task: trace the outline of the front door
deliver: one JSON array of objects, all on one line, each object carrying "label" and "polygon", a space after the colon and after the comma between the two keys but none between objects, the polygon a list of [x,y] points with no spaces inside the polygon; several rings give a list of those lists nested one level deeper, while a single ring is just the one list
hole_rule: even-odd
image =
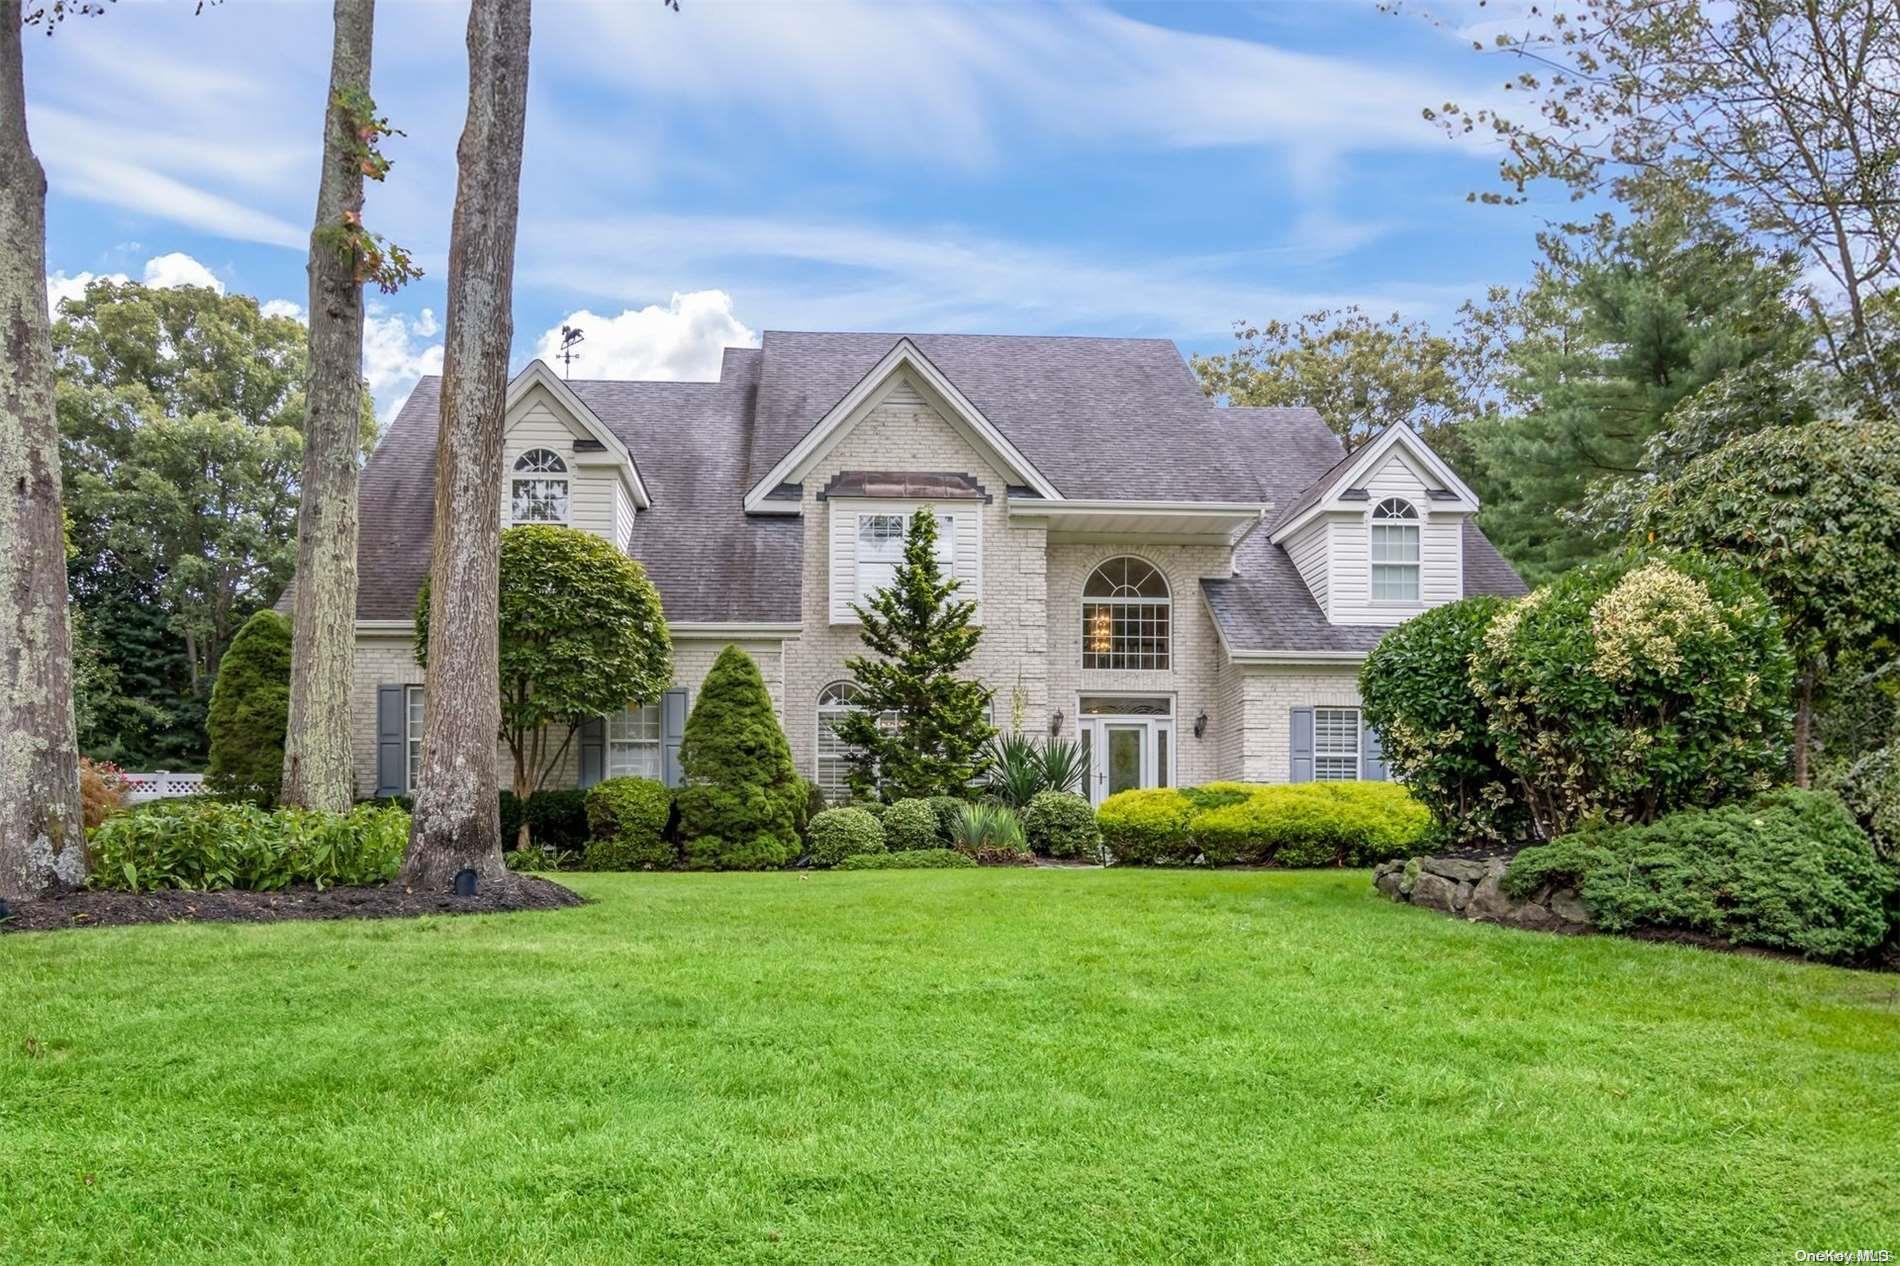
[{"label": "front door", "polygon": [[1085,709],[1079,728],[1081,742],[1088,759],[1087,794],[1093,805],[1120,791],[1168,785],[1172,778],[1172,718],[1167,716],[1089,714]]}]

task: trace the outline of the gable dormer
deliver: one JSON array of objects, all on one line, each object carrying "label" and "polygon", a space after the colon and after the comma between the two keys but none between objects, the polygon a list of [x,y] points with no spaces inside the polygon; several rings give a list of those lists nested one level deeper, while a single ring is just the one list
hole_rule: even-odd
[{"label": "gable dormer", "polygon": [[1478,508],[1478,498],[1410,428],[1393,427],[1338,464],[1304,494],[1271,536],[1285,550],[1330,623],[1345,625],[1395,625],[1425,610],[1463,597],[1463,524]]},{"label": "gable dormer", "polygon": [[564,381],[537,358],[511,381],[505,407],[501,511],[503,528],[529,522],[560,523],[589,531],[625,550],[632,531],[635,514],[651,504],[636,464],[626,447]]}]

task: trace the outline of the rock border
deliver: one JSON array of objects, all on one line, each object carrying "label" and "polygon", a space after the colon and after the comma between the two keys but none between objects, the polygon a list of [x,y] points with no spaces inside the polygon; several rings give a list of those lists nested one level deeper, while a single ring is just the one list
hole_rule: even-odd
[{"label": "rock border", "polygon": [[1505,893],[1501,882],[1510,864],[1507,858],[1476,859],[1452,856],[1420,856],[1383,863],[1374,869],[1374,888],[1389,899],[1473,921],[1541,931],[1579,933],[1593,930],[1589,913],[1573,888],[1547,886],[1523,900]]}]

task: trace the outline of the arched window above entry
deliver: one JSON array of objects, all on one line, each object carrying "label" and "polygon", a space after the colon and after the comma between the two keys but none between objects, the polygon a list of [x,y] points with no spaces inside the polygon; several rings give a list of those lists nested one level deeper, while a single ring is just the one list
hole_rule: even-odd
[{"label": "arched window above entry", "polygon": [[510,503],[512,523],[567,523],[569,519],[569,482],[567,465],[559,455],[547,448],[536,448],[523,453],[514,464]]},{"label": "arched window above entry", "polygon": [[1167,670],[1170,666],[1171,596],[1165,576],[1151,562],[1127,556],[1111,559],[1097,567],[1082,587],[1082,668],[1087,669]]},{"label": "arched window above entry", "polygon": [[1420,532],[1418,511],[1411,503],[1401,498],[1388,498],[1377,504],[1371,514],[1369,548],[1371,597],[1374,602],[1417,603],[1420,599]]}]

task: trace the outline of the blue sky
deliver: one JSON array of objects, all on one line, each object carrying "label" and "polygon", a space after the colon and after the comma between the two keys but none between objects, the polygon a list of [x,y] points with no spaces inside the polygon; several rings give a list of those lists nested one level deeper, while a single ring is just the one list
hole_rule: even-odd
[{"label": "blue sky", "polygon": [[[1468,51],[1498,7],[1453,0],[1440,27],[1364,3],[1079,4],[685,0],[677,14],[654,0],[541,0],[536,9],[515,302],[517,363],[578,315],[589,336],[576,376],[714,377],[723,344],[751,342],[768,327],[1165,335],[1190,352],[1226,347],[1231,325],[1345,302],[1444,321],[1462,299],[1528,276],[1536,230],[1562,206],[1498,209],[1465,202],[1495,167],[1481,148],[1447,140],[1418,115],[1425,104],[1490,96],[1508,68]],[[125,0],[109,13],[27,41],[29,127],[50,179],[48,263],[56,295],[92,273],[163,282],[207,281],[284,304],[301,304],[330,36],[330,5],[234,0],[193,17],[188,0]],[[364,368],[385,414],[439,361],[442,280],[466,87],[465,4],[381,0],[374,93],[405,136],[387,145],[396,167],[368,201],[369,226],[412,248],[428,276],[375,308]]]}]

